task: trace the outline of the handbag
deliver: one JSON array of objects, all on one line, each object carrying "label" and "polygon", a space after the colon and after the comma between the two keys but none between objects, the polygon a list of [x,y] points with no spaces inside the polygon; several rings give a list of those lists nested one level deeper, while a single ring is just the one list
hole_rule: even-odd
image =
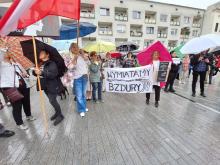
[{"label": "handbag", "polygon": [[15,81],[16,73],[15,71],[14,78],[14,87],[10,88],[3,88],[2,91],[3,95],[4,95],[8,98],[11,103],[13,103],[20,100],[24,98],[24,97],[18,90],[15,86]]}]

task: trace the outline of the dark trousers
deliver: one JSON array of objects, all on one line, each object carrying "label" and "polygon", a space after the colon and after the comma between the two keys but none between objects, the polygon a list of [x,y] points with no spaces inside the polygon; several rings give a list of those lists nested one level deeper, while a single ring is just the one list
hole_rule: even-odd
[{"label": "dark trousers", "polygon": [[196,84],[198,80],[199,75],[200,77],[200,87],[201,93],[204,93],[204,84],[206,76],[206,71],[204,72],[198,72],[194,71],[193,74],[192,90],[193,93],[196,93]]},{"label": "dark trousers", "polygon": [[97,97],[96,96],[98,90],[98,100],[102,100],[102,82],[93,82],[92,85],[92,95],[93,101],[97,101]]},{"label": "dark trousers", "polygon": [[177,73],[173,72],[170,72],[168,78],[167,82],[166,83],[165,89],[169,89],[167,88],[172,89],[173,89],[174,82],[177,76]]},{"label": "dark trousers", "polygon": [[19,92],[24,96],[24,98],[20,100],[13,103],[12,102],[12,106],[13,110],[12,111],[13,117],[17,125],[21,125],[23,124],[22,115],[22,107],[23,107],[25,115],[28,117],[31,116],[31,112],[30,97],[30,89],[28,88],[18,88]]},{"label": "dark trousers", "polygon": [[45,91],[45,93],[47,96],[51,105],[52,105],[55,111],[55,113],[57,116],[62,115],[61,108],[57,100],[57,94],[53,94]]},{"label": "dark trousers", "polygon": [[[159,101],[160,99],[160,92],[161,90],[160,86],[154,85],[153,87],[155,90],[155,101]],[[146,93],[146,99],[149,100],[150,100],[150,93]]]}]

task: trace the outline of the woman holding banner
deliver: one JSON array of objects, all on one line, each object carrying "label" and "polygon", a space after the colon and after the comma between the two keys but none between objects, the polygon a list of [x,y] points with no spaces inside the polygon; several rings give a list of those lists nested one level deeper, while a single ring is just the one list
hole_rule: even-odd
[{"label": "woman holding banner", "polygon": [[[160,86],[160,82],[157,81],[158,71],[159,71],[160,61],[159,59],[160,55],[158,51],[154,51],[152,55],[153,72],[153,87],[155,90],[155,107],[157,108],[159,106],[160,94],[161,89]],[[146,104],[149,105],[150,101],[149,103],[150,97],[150,93],[146,93]]]}]

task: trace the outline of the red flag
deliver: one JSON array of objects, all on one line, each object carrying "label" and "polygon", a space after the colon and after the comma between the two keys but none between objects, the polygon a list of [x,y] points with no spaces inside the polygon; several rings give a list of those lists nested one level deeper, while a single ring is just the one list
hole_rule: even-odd
[{"label": "red flag", "polygon": [[38,21],[49,15],[52,15],[61,16],[77,20],[81,19],[80,18],[80,0],[15,0],[11,6],[3,17],[0,22],[0,35],[6,35],[13,31],[17,30],[18,29],[22,29],[33,24]]}]

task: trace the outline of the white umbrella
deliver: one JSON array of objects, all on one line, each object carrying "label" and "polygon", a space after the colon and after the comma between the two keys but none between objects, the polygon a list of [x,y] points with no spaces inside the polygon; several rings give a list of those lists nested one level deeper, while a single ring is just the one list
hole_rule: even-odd
[{"label": "white umbrella", "polygon": [[211,48],[216,48],[214,47],[220,46],[220,35],[212,34],[207,34],[209,35],[205,35],[197,38],[192,39],[183,46],[180,51],[182,52],[180,53],[187,54],[197,54]]}]

